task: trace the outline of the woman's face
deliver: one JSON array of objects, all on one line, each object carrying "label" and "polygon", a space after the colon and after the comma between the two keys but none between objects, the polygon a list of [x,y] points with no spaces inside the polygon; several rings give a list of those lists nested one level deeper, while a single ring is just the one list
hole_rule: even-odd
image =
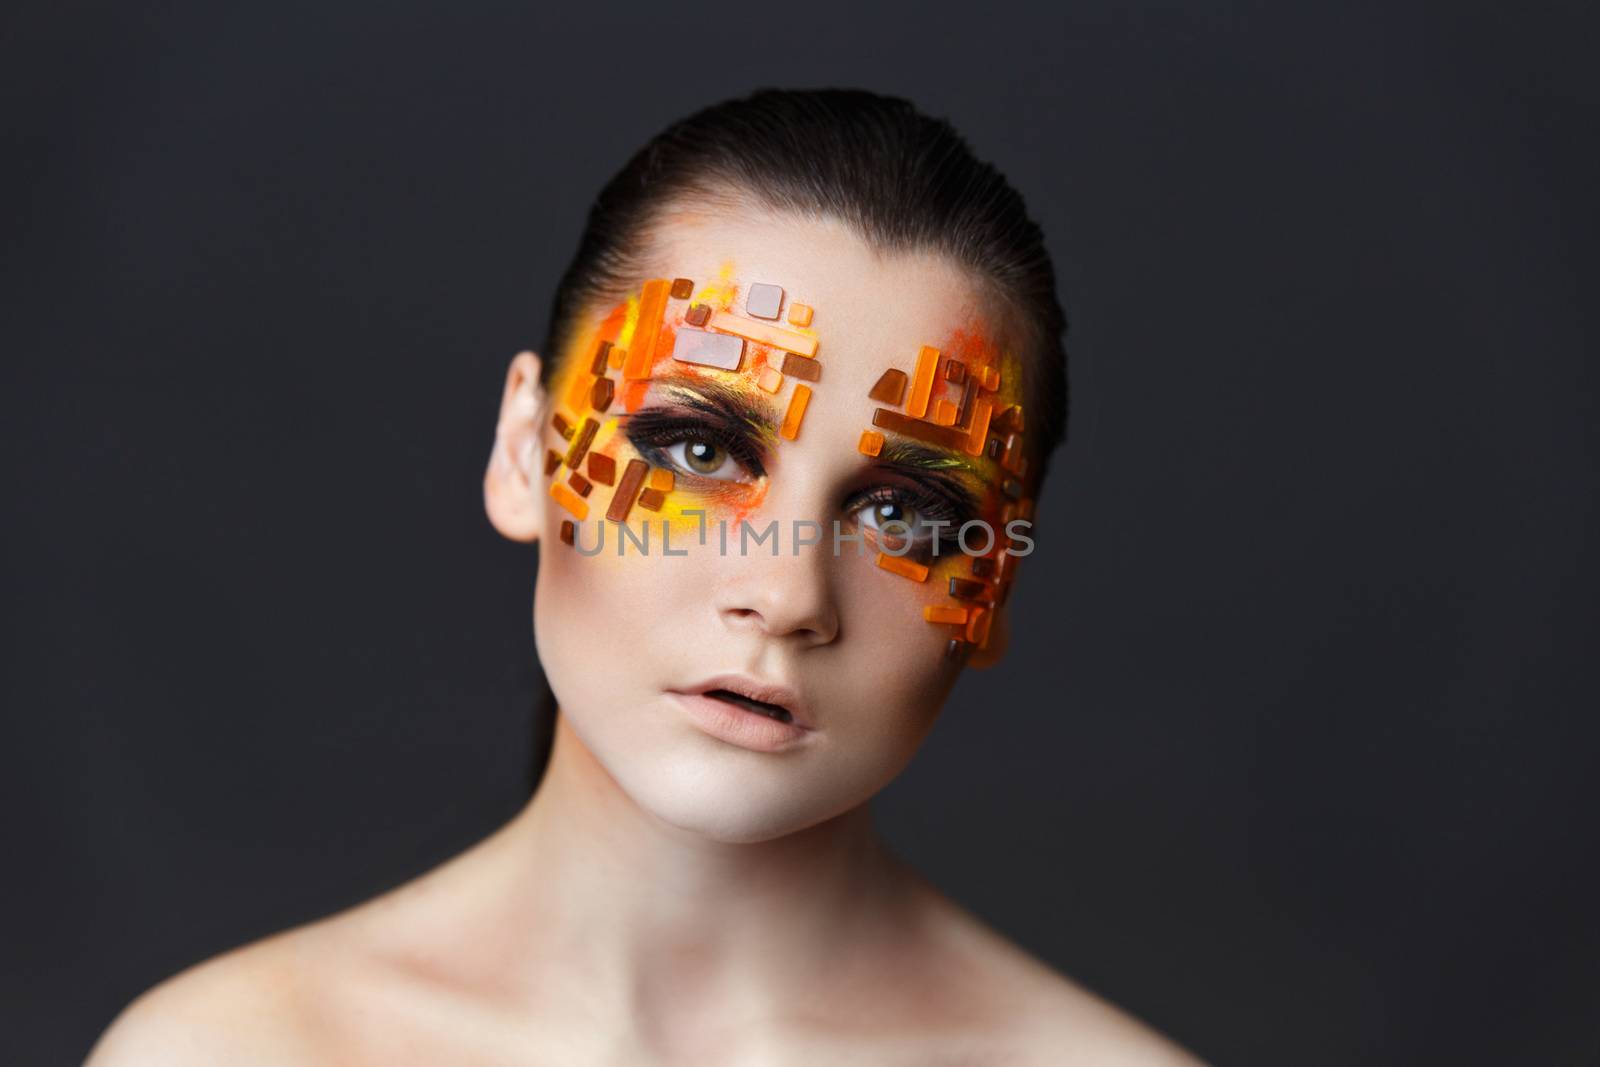
[{"label": "woman's face", "polygon": [[[706,208],[675,212],[661,229],[653,277],[583,323],[541,397],[524,358],[512,367],[499,449],[519,459],[520,477],[487,479],[489,513],[509,536],[542,541],[533,618],[540,660],[572,729],[633,801],[672,825],[723,841],[761,841],[796,831],[856,807],[900,772],[924,738],[962,666],[992,663],[1004,641],[1003,596],[1024,543],[1007,539],[1006,522],[1032,517],[1022,486],[1020,374],[971,278],[945,259],[925,254],[882,256],[840,224]],[[967,555],[955,532],[974,519],[994,532],[988,556]],[[985,527],[968,526],[965,549],[985,552]]]}]

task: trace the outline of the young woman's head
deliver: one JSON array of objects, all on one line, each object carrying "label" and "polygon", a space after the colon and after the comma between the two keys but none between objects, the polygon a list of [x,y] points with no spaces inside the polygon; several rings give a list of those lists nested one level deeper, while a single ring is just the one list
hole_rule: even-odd
[{"label": "young woman's head", "polygon": [[902,770],[925,735],[962,667],[993,664],[1006,644],[1006,594],[1032,541],[1026,526],[1050,452],[1064,435],[1067,389],[1053,267],[1018,195],[949,128],[902,101],[854,91],[764,92],[697,113],[654,138],[601,193],[556,299],[543,358],[525,352],[512,362],[485,491],[490,518],[506,537],[542,543],[533,617],[540,660],[570,728],[634,802],[670,824],[727,842],[771,839],[840,814],[867,799]]}]

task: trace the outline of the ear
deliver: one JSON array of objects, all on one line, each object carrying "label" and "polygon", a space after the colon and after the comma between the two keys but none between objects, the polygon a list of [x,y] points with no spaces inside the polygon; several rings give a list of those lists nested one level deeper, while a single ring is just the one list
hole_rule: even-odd
[{"label": "ear", "polygon": [[1006,604],[995,604],[987,646],[982,648],[974,648],[969,652],[964,666],[978,670],[988,669],[998,664],[1004,656],[1009,643],[1009,614]]},{"label": "ear", "polygon": [[539,382],[541,363],[539,355],[527,350],[513,357],[507,373],[494,444],[484,479],[485,510],[493,526],[504,536],[513,541],[531,543],[540,539],[545,511],[540,447],[545,397]]}]

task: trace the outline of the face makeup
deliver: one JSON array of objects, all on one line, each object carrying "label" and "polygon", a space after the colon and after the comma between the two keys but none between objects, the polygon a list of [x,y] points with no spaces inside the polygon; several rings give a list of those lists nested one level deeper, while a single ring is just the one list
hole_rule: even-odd
[{"label": "face makeup", "polygon": [[667,824],[724,842],[767,840],[848,811],[869,799],[906,766],[933,724],[964,667],[994,663],[1005,643],[1005,629],[982,618],[1000,614],[1011,573],[1002,518],[1008,504],[1002,455],[988,454],[1022,385],[988,292],[948,256],[877,249],[842,222],[737,209],[672,213],[649,253],[655,275],[575,319],[538,390],[519,383],[507,426],[522,434],[526,400],[538,397],[541,421],[506,454],[536,456],[531,479],[490,485],[506,510],[533,505],[542,546],[533,593],[533,633],[538,656],[572,733],[634,802]]},{"label": "face makeup", "polygon": [[[591,542],[605,549],[603,526],[612,523],[618,551],[641,540],[621,527],[658,518],[664,541],[705,543],[708,527],[726,532],[754,520],[767,496],[773,452],[798,439],[814,406],[829,403],[825,348],[813,322],[826,326],[826,316],[773,281],[736,282],[731,261],[712,279],[650,279],[572,342],[555,381],[544,465],[551,497],[566,511],[558,538],[588,556]],[[1018,557],[1011,524],[1032,521],[1032,499],[1026,492],[1019,360],[999,348],[975,321],[928,343],[916,339],[884,359],[885,366],[870,390],[871,420],[854,443],[864,465],[891,477],[847,501],[841,510],[881,572],[924,587],[919,602],[923,624],[944,628],[944,656],[955,661],[988,643],[994,612],[1010,593]],[[602,528],[579,535],[585,522]]]}]

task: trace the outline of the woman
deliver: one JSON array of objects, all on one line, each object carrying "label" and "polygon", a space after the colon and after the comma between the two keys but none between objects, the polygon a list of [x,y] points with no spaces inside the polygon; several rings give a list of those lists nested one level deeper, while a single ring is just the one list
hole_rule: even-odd
[{"label": "woman", "polygon": [[705,110],[655,137],[601,193],[556,299],[546,347],[511,360],[484,490],[488,517],[507,538],[540,544],[533,631],[556,705],[548,765],[534,797],[513,821],[460,856],[378,899],[203,963],[136,1000],[96,1046],[94,1067],[202,1064],[1197,1063],[1183,1050],[1026,954],[954,904],[889,853],[871,825],[869,800],[909,762],[962,668],[992,665],[1006,647],[1006,597],[1028,548],[1033,496],[1066,421],[1062,320],[1051,264],[1018,195],[950,129],[901,101],[858,92],[766,92]]}]

